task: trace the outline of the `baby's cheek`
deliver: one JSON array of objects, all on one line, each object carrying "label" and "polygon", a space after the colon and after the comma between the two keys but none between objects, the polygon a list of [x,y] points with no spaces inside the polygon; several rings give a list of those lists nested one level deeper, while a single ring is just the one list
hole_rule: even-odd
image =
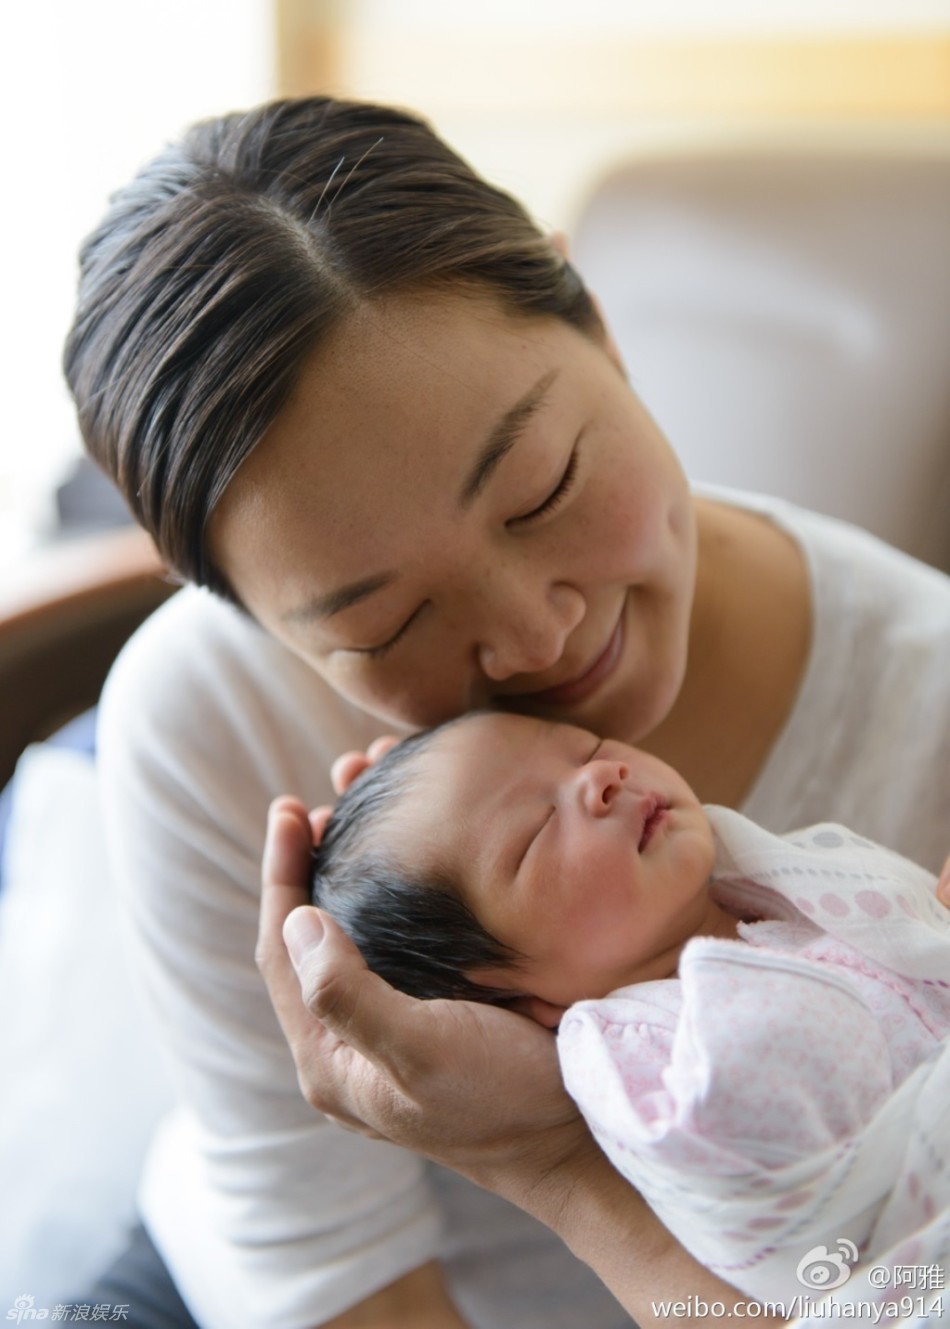
[{"label": "baby's cheek", "polygon": [[574,946],[594,963],[606,962],[626,950],[634,910],[632,893],[624,866],[616,862],[613,856],[604,855],[595,857],[586,865],[584,894],[578,908],[572,910],[570,930]]}]

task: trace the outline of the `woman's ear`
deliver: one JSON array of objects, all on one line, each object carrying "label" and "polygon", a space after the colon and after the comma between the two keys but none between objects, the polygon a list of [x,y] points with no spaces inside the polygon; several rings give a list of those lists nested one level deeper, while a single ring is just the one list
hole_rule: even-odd
[{"label": "woman's ear", "polygon": [[508,1008],[525,1015],[541,1025],[552,1030],[557,1028],[567,1008],[554,1004],[537,997],[525,995],[505,1003]]},{"label": "woman's ear", "polygon": [[602,304],[597,296],[589,292],[590,298],[600,320],[603,331],[601,341],[604,349],[609,358],[621,372],[626,380],[627,372],[622,355],[608,324]]},{"label": "woman's ear", "polygon": [[[602,344],[608,356],[626,378],[627,374],[621,353],[608,325],[602,305],[598,297],[589,291],[590,297],[601,323],[603,330]],[[571,262],[570,246],[567,234],[563,232],[551,232],[548,236],[549,242],[556,252],[566,261]]]}]

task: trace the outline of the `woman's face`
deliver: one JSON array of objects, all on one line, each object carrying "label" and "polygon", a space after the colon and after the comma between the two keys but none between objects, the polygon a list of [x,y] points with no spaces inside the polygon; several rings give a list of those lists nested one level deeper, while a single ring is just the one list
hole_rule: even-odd
[{"label": "woman's face", "polygon": [[667,714],[683,681],[695,570],[695,528],[686,483],[677,461],[607,349],[559,320],[511,316],[486,296],[428,294],[388,299],[356,310],[310,359],[286,408],[234,478],[211,521],[211,552],[257,620],[325,677],[340,693],[385,720],[428,726],[470,709],[493,707],[570,720],[635,742]]}]

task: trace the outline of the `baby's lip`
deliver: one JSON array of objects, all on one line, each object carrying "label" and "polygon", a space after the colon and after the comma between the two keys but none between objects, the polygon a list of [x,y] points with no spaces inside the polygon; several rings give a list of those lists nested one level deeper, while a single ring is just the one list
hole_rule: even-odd
[{"label": "baby's lip", "polygon": [[639,820],[640,824],[639,829],[638,852],[642,854],[648,846],[661,823],[665,813],[669,811],[670,805],[669,801],[656,794],[651,794],[646,797],[640,810]]}]

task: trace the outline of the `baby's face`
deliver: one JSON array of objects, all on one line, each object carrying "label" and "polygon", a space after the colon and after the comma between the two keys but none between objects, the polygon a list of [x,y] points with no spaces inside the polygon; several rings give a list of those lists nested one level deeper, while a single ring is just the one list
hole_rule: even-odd
[{"label": "baby's face", "polygon": [[644,752],[574,727],[504,713],[474,717],[436,737],[413,771],[413,792],[403,800],[386,840],[405,862],[441,866],[462,884],[462,900],[491,934],[529,959],[516,970],[482,970],[468,976],[485,985],[524,992],[558,1010],[579,999],[599,997],[624,984],[674,975],[681,948],[690,937],[707,929],[712,906],[706,888],[714,854],[710,825],[695,795],[674,770]]}]

